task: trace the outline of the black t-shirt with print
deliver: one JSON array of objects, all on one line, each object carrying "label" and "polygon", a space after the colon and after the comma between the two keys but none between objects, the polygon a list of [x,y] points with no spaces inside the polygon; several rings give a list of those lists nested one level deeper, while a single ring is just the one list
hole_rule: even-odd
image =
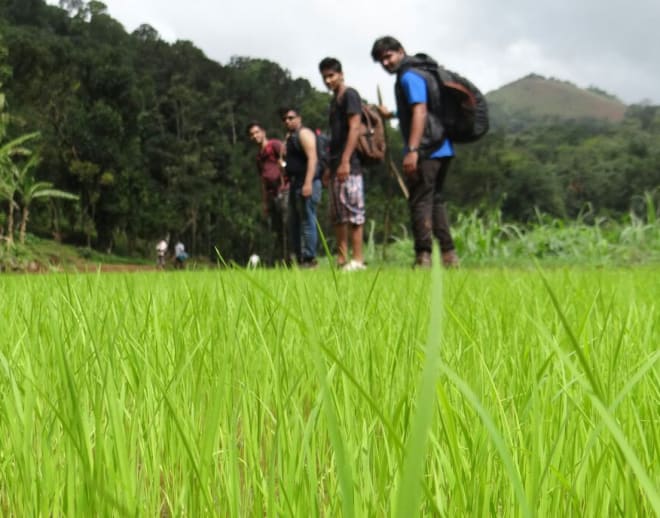
[{"label": "black t-shirt with print", "polygon": [[[331,102],[330,106],[329,123],[331,134],[329,149],[331,168],[335,170],[338,165],[348,137],[348,119],[350,115],[361,114],[361,106],[362,102],[359,93],[353,88],[347,87],[338,102],[336,96]],[[355,151],[350,158],[351,169],[359,168],[360,164],[359,157]]]}]

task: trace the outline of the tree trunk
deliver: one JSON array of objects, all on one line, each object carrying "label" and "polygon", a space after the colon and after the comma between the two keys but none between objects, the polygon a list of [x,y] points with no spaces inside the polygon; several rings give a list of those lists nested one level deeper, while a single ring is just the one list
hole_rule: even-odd
[{"label": "tree trunk", "polygon": [[61,243],[62,239],[62,236],[59,221],[59,216],[57,206],[51,199],[49,204],[52,229],[53,238],[57,243]]},{"label": "tree trunk", "polygon": [[190,210],[190,222],[192,229],[192,234],[191,253],[196,254],[197,252],[197,229],[198,225],[199,211],[197,207],[192,207]]},{"label": "tree trunk", "polygon": [[13,245],[14,219],[14,211],[13,198],[9,198],[9,203],[8,215],[7,224],[7,236],[6,241],[8,245]]},{"label": "tree trunk", "polygon": [[236,123],[234,113],[233,105],[230,105],[230,117],[232,132],[232,144],[235,146],[237,143],[237,136]]},{"label": "tree trunk", "polygon": [[25,243],[26,231],[27,224],[29,217],[29,209],[27,205],[25,205],[22,210],[21,221],[20,225],[19,238],[20,243],[23,244]]}]

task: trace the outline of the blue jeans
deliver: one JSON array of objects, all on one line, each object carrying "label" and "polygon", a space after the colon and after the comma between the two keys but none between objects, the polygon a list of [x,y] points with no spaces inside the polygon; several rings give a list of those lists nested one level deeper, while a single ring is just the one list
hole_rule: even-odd
[{"label": "blue jeans", "polygon": [[312,195],[309,197],[302,197],[302,185],[293,185],[289,197],[289,216],[291,243],[298,262],[302,262],[309,261],[315,258],[318,244],[317,215],[316,214],[317,206],[320,201],[322,192],[322,185],[320,179],[314,179],[312,186]]}]

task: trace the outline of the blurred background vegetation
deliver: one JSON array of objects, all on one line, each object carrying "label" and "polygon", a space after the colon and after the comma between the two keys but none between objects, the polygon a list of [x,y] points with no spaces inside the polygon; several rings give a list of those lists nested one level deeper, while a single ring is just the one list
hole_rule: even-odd
[{"label": "blurred background vegetation", "polygon": [[[33,239],[50,239],[77,247],[134,258],[152,256],[155,242],[166,235],[183,240],[193,256],[214,258],[218,249],[225,259],[243,263],[250,254],[264,249],[269,236],[261,215],[254,149],[244,134],[247,121],[259,119],[273,138],[283,134],[277,111],[283,103],[299,106],[306,125],[326,131],[328,94],[314,89],[306,79],[294,78],[276,63],[253,57],[235,57],[225,65],[210,60],[191,41],[166,42],[147,24],[128,34],[99,1],[68,0],[54,7],[41,0],[0,0],[0,174],[0,234],[4,241],[18,233],[26,197],[11,186],[11,169],[61,195],[44,195],[39,203],[29,203],[29,232]],[[596,87],[583,90],[567,82],[532,74],[488,94],[493,130],[478,143],[460,147],[447,183],[447,197],[456,225],[458,246],[475,261],[487,249],[514,255],[515,249],[501,246],[525,234],[527,243],[517,253],[536,255],[558,248],[551,235],[530,246],[531,230],[554,229],[579,253],[584,234],[569,234],[574,222],[604,237],[616,226],[618,235],[627,227],[632,240],[641,227],[655,229],[660,189],[660,107],[646,104],[628,106]],[[377,167],[366,174],[368,229],[374,259],[383,255],[375,249],[388,235],[393,255],[400,243],[406,241],[408,220],[406,203],[386,169]],[[393,155],[398,163],[401,145],[397,132],[391,130]],[[330,237],[324,204],[321,208],[321,225]]]}]

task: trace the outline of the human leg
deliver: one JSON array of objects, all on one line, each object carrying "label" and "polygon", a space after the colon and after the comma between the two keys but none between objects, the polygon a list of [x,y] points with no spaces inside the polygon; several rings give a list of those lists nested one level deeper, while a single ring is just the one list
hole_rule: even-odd
[{"label": "human leg", "polygon": [[430,255],[432,248],[433,212],[432,214],[435,179],[440,165],[437,160],[422,160],[419,165],[418,173],[413,178],[407,177],[407,184],[410,196],[408,201],[413,235],[415,252],[419,261],[428,259],[430,265]]},{"label": "human leg", "polygon": [[433,231],[435,236],[439,242],[443,266],[450,268],[455,268],[459,266],[459,260],[451,233],[449,220],[443,195],[444,189],[444,184],[451,162],[451,157],[440,159],[441,166],[436,177],[433,199]]},{"label": "human leg", "polygon": [[443,195],[443,188],[446,176],[452,159],[449,157],[438,160],[440,166],[435,177],[435,181],[433,193],[433,232],[439,243],[442,252],[448,252],[454,249],[454,243],[451,235],[450,226]]},{"label": "human leg", "polygon": [[363,225],[357,225],[351,224],[350,227],[351,240],[352,252],[352,256],[353,260],[361,264],[365,263],[364,262],[363,251]]},{"label": "human leg", "polygon": [[300,193],[301,189],[297,189],[292,187],[289,193],[288,215],[289,223],[289,234],[290,248],[295,257],[298,262],[302,262],[301,237],[301,209],[302,197]]},{"label": "human leg", "polygon": [[340,267],[348,263],[348,225],[344,223],[340,223],[334,225],[337,250],[337,265]]},{"label": "human leg", "polygon": [[281,212],[277,202],[277,197],[273,194],[269,193],[267,198],[268,218],[268,233],[269,241],[267,250],[262,251],[262,257],[267,264],[274,265],[278,260],[280,245],[279,238],[282,232],[282,227]]},{"label": "human leg", "polygon": [[355,263],[358,269],[362,269],[364,264],[363,249],[363,227],[365,220],[365,206],[364,197],[363,178],[361,173],[351,174],[344,184],[343,203],[348,219],[350,239],[352,250],[352,259],[351,263]]},{"label": "human leg", "polygon": [[342,202],[342,196],[343,182],[339,182],[335,175],[330,180],[330,217],[333,224],[337,250],[337,265],[341,267],[348,262],[348,231],[346,223],[347,219]]},{"label": "human leg", "polygon": [[275,231],[273,236],[275,243],[274,259],[281,264],[287,264],[290,258],[289,245],[289,189],[280,191],[274,201],[274,210],[272,214],[274,220],[274,225]]},{"label": "human leg", "polygon": [[316,213],[318,204],[321,198],[322,188],[320,178],[313,181],[312,195],[303,199],[304,209],[302,215],[302,237],[301,254],[304,262],[314,261],[317,253],[318,243],[318,238],[317,217]]},{"label": "human leg", "polygon": [[438,203],[434,202],[434,233],[439,242],[441,253],[441,258],[443,266],[450,268],[455,268],[459,266],[459,259],[455,249],[454,243],[451,234],[449,221],[444,203]]}]

